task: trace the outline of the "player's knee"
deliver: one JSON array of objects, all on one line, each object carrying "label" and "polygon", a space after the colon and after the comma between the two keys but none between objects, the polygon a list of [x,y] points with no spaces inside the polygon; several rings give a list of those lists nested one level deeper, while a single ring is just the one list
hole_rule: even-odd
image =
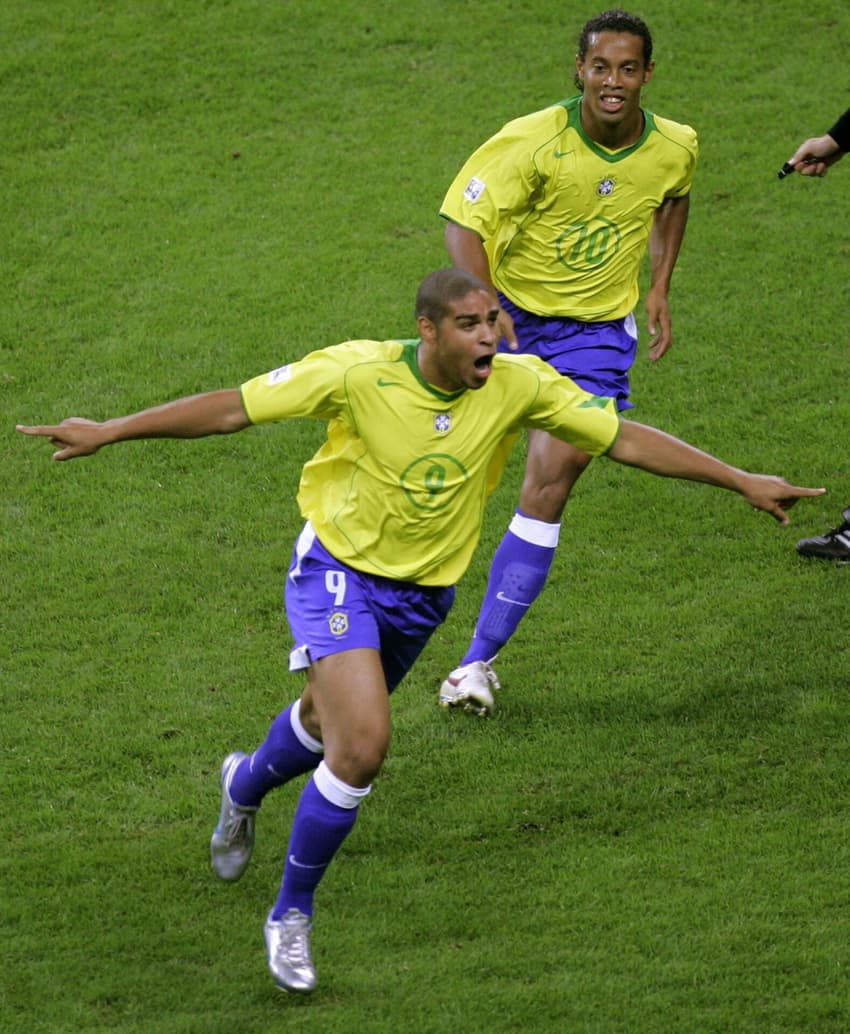
[{"label": "player's knee", "polygon": [[524,514],[535,519],[553,523],[559,521],[569,497],[573,485],[579,474],[571,480],[563,478],[551,481],[528,477],[524,481],[520,498],[520,508]]},{"label": "player's knee", "polygon": [[376,778],[380,771],[387,753],[389,744],[388,736],[376,734],[353,738],[333,751],[333,757],[327,759],[333,772],[341,779],[353,786],[366,786]]}]

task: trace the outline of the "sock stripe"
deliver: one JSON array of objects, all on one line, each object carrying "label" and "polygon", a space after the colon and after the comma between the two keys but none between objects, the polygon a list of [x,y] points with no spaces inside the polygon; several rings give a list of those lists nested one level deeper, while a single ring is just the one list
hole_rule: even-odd
[{"label": "sock stripe", "polygon": [[299,742],[308,750],[316,754],[321,754],[324,750],[323,743],[312,736],[307,732],[300,720],[300,708],[301,700],[299,697],[294,703],[290,711],[290,722],[292,730]]},{"label": "sock stripe", "polygon": [[316,787],[325,799],[341,808],[350,809],[355,809],[371,790],[371,784],[365,788],[352,787],[336,777],[323,759],[316,770],[313,777]]},{"label": "sock stripe", "polygon": [[522,540],[538,546],[554,549],[558,546],[561,523],[549,523],[528,517],[517,510],[512,519],[509,528],[512,533]]}]

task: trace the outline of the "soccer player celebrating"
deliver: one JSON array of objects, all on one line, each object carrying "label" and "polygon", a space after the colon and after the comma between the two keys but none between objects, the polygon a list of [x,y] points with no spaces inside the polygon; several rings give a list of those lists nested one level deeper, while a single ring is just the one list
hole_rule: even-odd
[{"label": "soccer player celebrating", "polygon": [[[636,356],[637,328],[633,313],[638,297],[638,271],[648,246],[651,258],[651,283],[646,301],[652,361],[666,354],[672,343],[668,290],[687,222],[690,190],[698,152],[695,131],[641,108],[641,90],[653,75],[652,36],[642,19],[614,9],[589,20],[580,34],[576,63],[577,96],[508,123],[471,155],[449,188],[440,213],[446,218],[445,243],[453,264],[472,272],[499,290],[502,348],[539,356],[591,393],[613,398],[619,410],[631,409],[629,371]],[[467,653],[441,686],[440,703],[486,716],[493,707],[492,689],[500,685],[491,664],[542,590],[558,543],[561,517],[572,487],[592,458],[589,453],[542,430],[529,430],[526,470],[518,509],[495,555],[480,615]]]},{"label": "soccer player celebrating", "polygon": [[465,271],[447,268],[427,276],[417,294],[418,341],[352,341],[318,351],[237,387],[191,396],[101,423],[74,417],[52,426],[17,426],[24,434],[47,437],[56,447],[55,460],[72,460],[117,442],[147,438],[192,438],[240,431],[254,424],[310,416],[327,422],[327,439],[302,470],[298,499],[306,523],[296,542],[286,582],[286,608],[293,639],[289,668],[306,673],[304,693],[274,720],[265,739],[253,753],[231,752],[221,766],[221,813],[211,840],[212,868],[222,880],[237,881],[250,863],[257,812],[266,793],[299,775],[312,772],[295,810],[280,891],[264,923],[269,967],[279,988],[307,994],[317,985],[310,944],[314,894],[323,875],[348,834],[385,758],[390,736],[390,695],[452,606],[454,585],[466,570],[480,534],[485,504],[505,463],[505,439],[525,425],[551,433],[591,455],[600,455],[662,475],[701,481],[739,492],[748,503],[787,524],[786,511],[798,498],[820,494],[825,490],[795,487],[778,477],[746,473],[652,427],[620,420],[614,400],[587,392],[534,356],[497,355],[501,311],[488,285]]}]

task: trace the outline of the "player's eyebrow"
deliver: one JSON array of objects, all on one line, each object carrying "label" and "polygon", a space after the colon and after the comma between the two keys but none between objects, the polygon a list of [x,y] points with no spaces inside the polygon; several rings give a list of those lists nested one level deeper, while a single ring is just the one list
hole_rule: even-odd
[{"label": "player's eyebrow", "polygon": [[[460,322],[464,321],[473,322],[480,322],[480,315],[476,312],[465,313],[461,312],[454,315],[454,322]],[[487,319],[489,320],[497,318],[501,307],[496,305],[487,311]]]}]

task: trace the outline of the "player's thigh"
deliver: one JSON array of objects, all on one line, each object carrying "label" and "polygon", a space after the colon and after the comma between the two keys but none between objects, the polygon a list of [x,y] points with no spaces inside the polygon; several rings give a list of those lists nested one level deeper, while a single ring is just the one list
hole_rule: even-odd
[{"label": "player's thigh", "polygon": [[521,507],[528,516],[543,520],[558,520],[572,487],[592,459],[590,455],[570,444],[537,429],[530,429],[528,435],[528,450],[521,499]]},{"label": "player's thigh", "polygon": [[375,649],[357,648],[327,655],[311,664],[307,672],[308,683],[303,697],[308,710],[314,711],[320,728],[326,762],[337,777],[353,785],[367,785],[378,772],[389,747],[391,725],[389,699],[380,657]]}]

